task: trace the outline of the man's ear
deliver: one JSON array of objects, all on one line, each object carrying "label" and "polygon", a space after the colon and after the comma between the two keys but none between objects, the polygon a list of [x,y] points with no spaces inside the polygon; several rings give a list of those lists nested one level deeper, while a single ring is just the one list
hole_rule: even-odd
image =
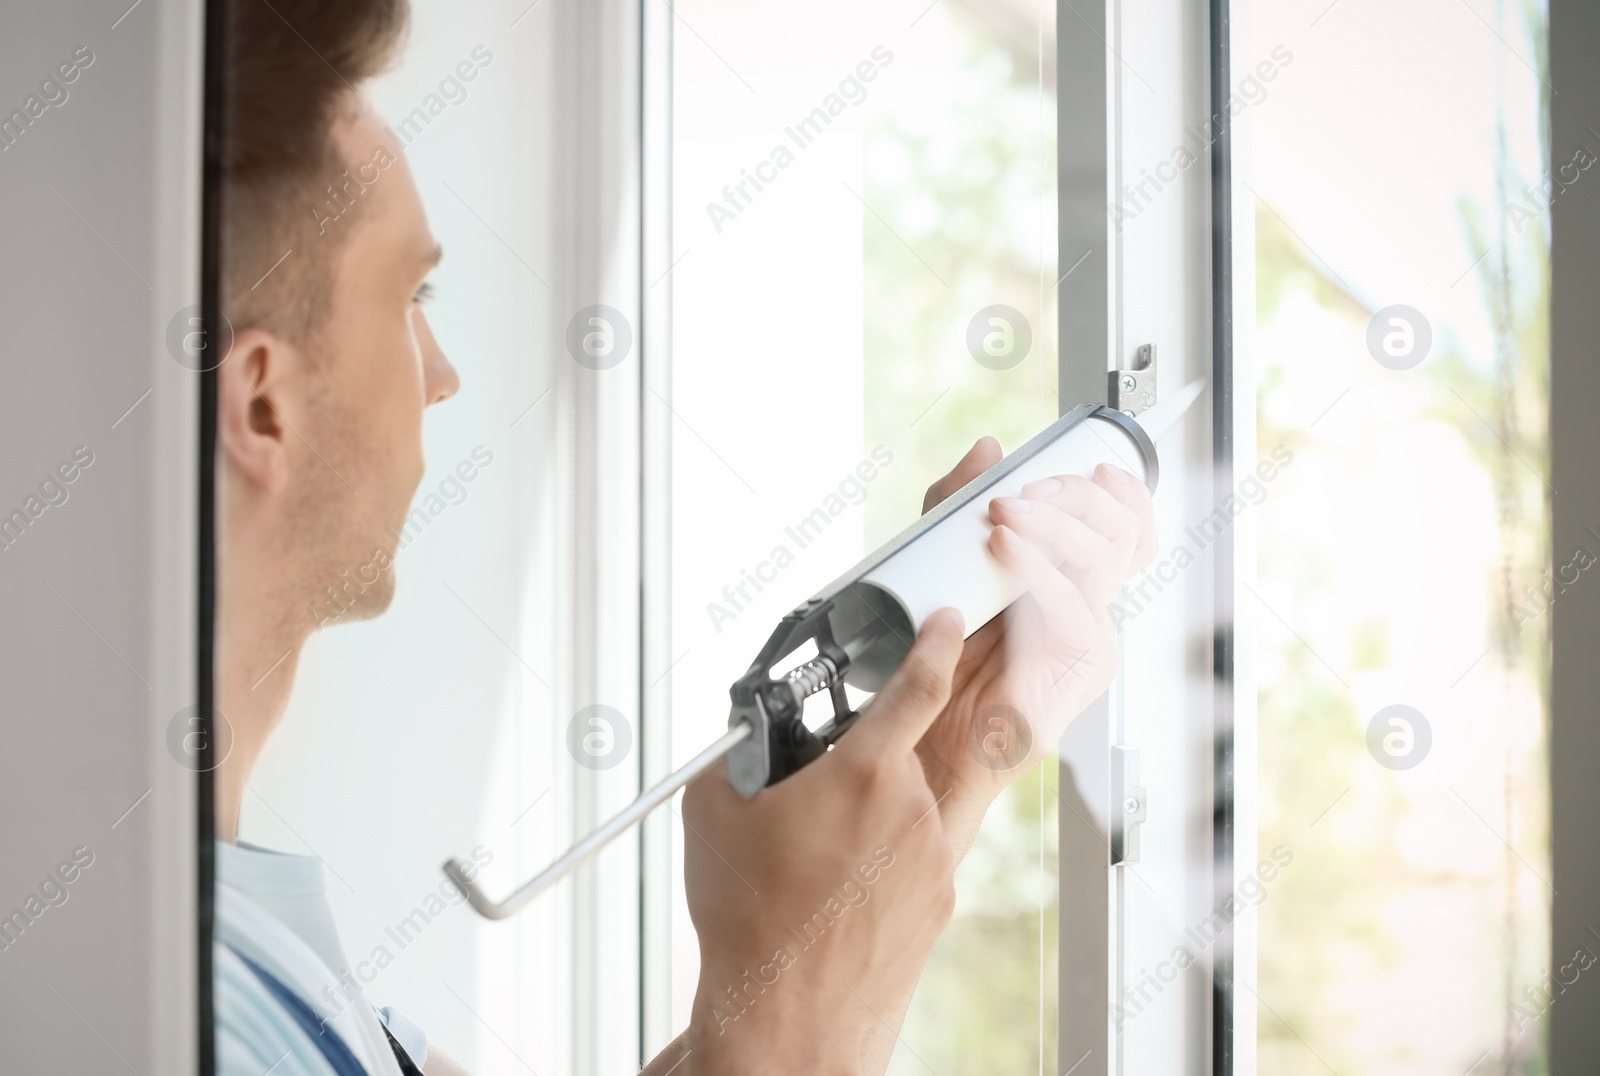
[{"label": "man's ear", "polygon": [[293,345],[264,330],[255,327],[236,333],[229,353],[217,370],[217,415],[219,444],[231,466],[265,493],[279,493],[288,482],[289,464],[285,439],[289,432],[280,415],[285,378],[295,359]]}]

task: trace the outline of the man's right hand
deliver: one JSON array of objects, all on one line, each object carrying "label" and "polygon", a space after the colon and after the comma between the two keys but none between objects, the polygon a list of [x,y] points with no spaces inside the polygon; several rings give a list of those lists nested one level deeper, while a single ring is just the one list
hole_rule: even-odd
[{"label": "man's right hand", "polygon": [[915,746],[948,700],[952,675],[964,645],[960,613],[947,608],[929,618],[905,663],[834,749],[782,782],[747,800],[732,788],[720,767],[691,785],[684,799],[686,897],[701,949],[700,979],[686,1044],[683,1074],[876,1073],[885,1070],[924,961],[954,909],[953,855]]}]

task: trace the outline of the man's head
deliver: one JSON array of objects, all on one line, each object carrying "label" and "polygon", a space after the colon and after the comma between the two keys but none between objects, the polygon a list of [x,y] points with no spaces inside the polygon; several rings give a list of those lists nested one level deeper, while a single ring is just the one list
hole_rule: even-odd
[{"label": "man's head", "polygon": [[440,255],[401,149],[357,88],[390,61],[405,32],[404,0],[234,0],[223,184],[223,310],[233,329],[232,349],[218,371],[218,439],[225,463],[224,522],[225,571],[271,576],[280,615],[289,610],[309,630],[313,604],[355,617],[377,615],[392,597],[393,575],[386,568],[422,472],[421,418],[424,408],[455,393],[457,377],[434,340],[420,305],[424,280]]}]

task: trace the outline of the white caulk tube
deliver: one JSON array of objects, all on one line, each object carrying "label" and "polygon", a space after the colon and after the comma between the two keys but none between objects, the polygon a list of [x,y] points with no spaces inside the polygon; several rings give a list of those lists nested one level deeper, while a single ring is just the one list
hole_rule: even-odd
[{"label": "white caulk tube", "polygon": [[981,488],[981,494],[966,502],[940,524],[864,574],[862,581],[892,594],[918,631],[929,615],[941,607],[952,606],[959,609],[973,632],[1013,603],[1025,590],[1021,580],[1001,566],[986,547],[993,528],[989,513],[990,502],[997,497],[1019,498],[1024,486],[1058,475],[1089,475],[1102,463],[1111,462],[1143,480],[1154,477],[1153,452],[1148,459],[1126,427],[1093,416],[1055,440],[997,481]]},{"label": "white caulk tube", "polygon": [[853,662],[845,682],[868,691],[878,690],[899,665],[926,619],[940,607],[959,608],[969,636],[1004,610],[1026,591],[1024,582],[999,564],[987,548],[992,525],[988,505],[996,497],[1019,497],[1024,486],[1046,478],[1070,475],[1089,477],[1102,462],[1120,467],[1155,489],[1159,466],[1153,442],[1133,418],[1106,407],[1086,404],[1070,412],[968,484],[890,542],[851,569],[817,596],[834,600],[833,638],[847,640],[879,619],[891,629]]}]

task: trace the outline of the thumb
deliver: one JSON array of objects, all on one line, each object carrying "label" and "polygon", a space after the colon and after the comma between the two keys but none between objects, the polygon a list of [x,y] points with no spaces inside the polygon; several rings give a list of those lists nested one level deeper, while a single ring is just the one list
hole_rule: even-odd
[{"label": "thumb", "polygon": [[896,673],[865,709],[856,729],[841,741],[841,748],[872,753],[906,754],[912,751],[949,699],[953,675],[964,646],[964,620],[959,610],[945,607],[928,616],[916,642]]}]

